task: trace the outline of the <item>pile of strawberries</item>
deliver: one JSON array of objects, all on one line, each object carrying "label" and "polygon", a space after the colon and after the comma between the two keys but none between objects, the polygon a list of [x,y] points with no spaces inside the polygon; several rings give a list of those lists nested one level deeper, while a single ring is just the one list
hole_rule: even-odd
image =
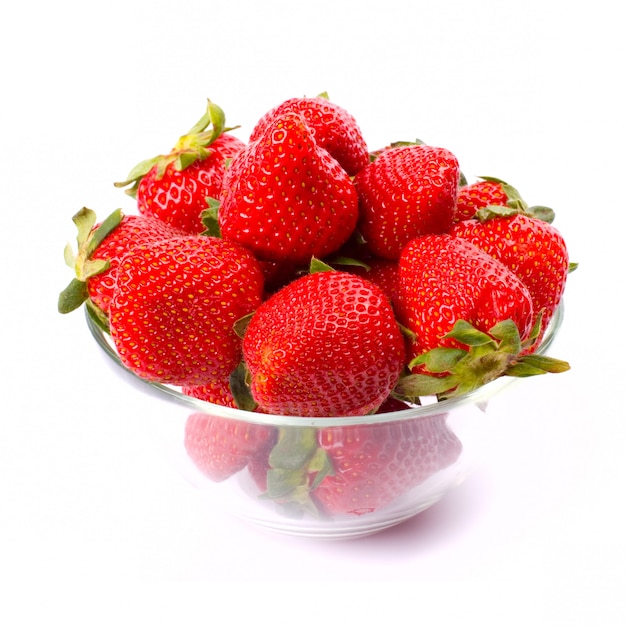
[{"label": "pile of strawberries", "polygon": [[[84,208],[73,217],[78,231],[77,252],[67,246],[64,257],[76,276],[58,298],[62,314],[86,304],[91,316],[109,333],[123,364],[143,379],[179,386],[185,394],[214,403],[262,413],[315,417],[352,416],[406,408],[428,395],[443,399],[471,391],[502,375],[523,376],[568,370],[568,363],[534,353],[562,297],[570,266],[565,241],[552,223],[551,209],[528,206],[514,187],[492,177],[468,183],[449,149],[402,141],[371,152],[353,116],[323,95],[289,99],[261,116],[246,144],[230,133],[223,111],[210,100],[203,118],[167,153],[142,162],[118,185],[137,200],[137,214],[124,214],[119,209],[98,223],[94,211]],[[461,449],[441,415],[431,423],[388,425],[385,431],[315,429],[309,440],[297,435],[305,460],[289,478],[301,503],[312,491],[327,510],[361,512],[387,504],[389,497],[369,495],[369,504],[334,502],[346,487],[335,488],[347,450],[358,449],[363,468],[384,449],[392,459],[407,454],[418,459],[402,490],[455,460]],[[189,453],[215,481],[247,466],[263,490],[285,491],[280,451],[288,445],[289,435],[267,426],[197,415],[190,417],[186,441]],[[373,438],[377,441],[369,460],[361,448]]]}]

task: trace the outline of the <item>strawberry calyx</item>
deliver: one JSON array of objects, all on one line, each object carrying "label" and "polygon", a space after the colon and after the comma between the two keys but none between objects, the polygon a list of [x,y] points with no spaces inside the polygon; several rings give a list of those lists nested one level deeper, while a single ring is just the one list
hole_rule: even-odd
[{"label": "strawberry calyx", "polygon": [[326,476],[334,474],[332,463],[327,452],[319,446],[316,429],[312,427],[280,427],[277,441],[269,456],[269,469],[267,473],[267,489],[263,497],[270,499],[280,505],[282,510],[292,516],[301,516],[304,512],[318,517],[319,512],[310,495]]},{"label": "strawberry calyx", "polygon": [[132,197],[136,197],[139,184],[142,178],[155,167],[157,168],[156,175],[157,180],[163,177],[167,168],[172,164],[176,170],[181,171],[198,161],[205,160],[211,153],[210,146],[224,133],[239,127],[226,127],[225,112],[208,98],[206,112],[188,132],[180,137],[173,148],[168,154],[156,156],[142,161],[133,167],[124,181],[114,183],[115,187],[120,188],[129,187],[124,191]]},{"label": "strawberry calyx", "polygon": [[436,347],[414,358],[408,365],[410,371],[419,367],[419,372],[402,377],[393,392],[394,398],[418,404],[421,396],[436,396],[439,401],[469,393],[502,376],[526,377],[548,373],[560,373],[571,369],[567,362],[554,358],[531,353],[539,335],[542,315],[539,316],[527,340],[522,341],[517,327],[511,319],[497,323],[486,333],[479,330],[465,320],[458,320],[445,338],[451,338],[468,348]]},{"label": "strawberry calyx", "polygon": [[480,176],[479,179],[485,181],[499,184],[508,198],[506,206],[489,206],[479,209],[474,216],[481,221],[485,221],[497,217],[505,217],[517,214],[521,214],[541,220],[551,224],[554,220],[555,214],[553,209],[540,205],[529,206],[515,187],[499,178],[487,176]]},{"label": "strawberry calyx", "polygon": [[207,209],[202,210],[200,218],[206,230],[200,234],[221,238],[221,230],[219,224],[218,216],[220,205],[220,201],[217,199],[209,196],[205,200],[207,204]]},{"label": "strawberry calyx", "polygon": [[[122,222],[123,215],[120,209],[115,210],[96,227],[96,213],[92,210],[84,207],[71,218],[77,229],[77,249],[75,253],[69,243],[64,249],[64,258],[67,265],[74,270],[75,276],[64,290],[60,293],[58,301],[58,309],[60,313],[68,313],[80,307],[85,301],[90,302],[86,283],[89,278],[105,271],[109,268],[109,261],[102,259],[91,259],[92,255],[105,238]],[[101,319],[104,314],[92,303],[93,314]]]},{"label": "strawberry calyx", "polygon": [[[250,373],[244,361],[242,361],[233,371],[229,378],[229,384],[235,405],[238,409],[246,411],[253,412],[258,408],[258,404],[253,397],[250,388]],[[246,325],[252,314],[239,321],[245,321]],[[245,329],[239,331],[242,337]]]}]

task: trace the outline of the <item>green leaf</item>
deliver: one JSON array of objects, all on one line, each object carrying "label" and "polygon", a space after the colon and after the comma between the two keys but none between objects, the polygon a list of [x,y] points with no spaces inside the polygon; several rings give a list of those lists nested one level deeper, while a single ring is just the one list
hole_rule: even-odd
[{"label": "green leaf", "polygon": [[82,207],[72,218],[77,230],[77,243],[79,249],[85,245],[94,226],[97,220],[96,212],[86,207]]},{"label": "green leaf", "polygon": [[362,261],[361,260],[343,256],[335,256],[328,260],[329,264],[336,265],[343,265],[353,267],[360,267],[368,271],[371,269],[369,265]]},{"label": "green leaf", "polygon": [[248,326],[251,320],[255,313],[254,311],[238,319],[234,324],[233,328],[237,336],[241,339],[243,339]]},{"label": "green leaf", "polygon": [[241,410],[254,412],[258,405],[252,395],[248,381],[249,373],[245,363],[242,361],[231,374],[229,381],[230,387],[236,406]]},{"label": "green leaf", "polygon": [[518,362],[508,368],[507,373],[508,376],[524,378],[538,375],[542,375],[548,373],[544,369],[533,366],[531,363],[527,363],[523,361]]},{"label": "green leaf", "polygon": [[476,210],[475,216],[479,221],[484,222],[500,217],[510,217],[519,213],[520,211],[510,206],[496,205],[490,205]]},{"label": "green leaf", "polygon": [[526,210],[526,214],[547,223],[552,223],[555,218],[555,214],[554,210],[548,207],[542,206],[536,205],[538,206],[531,206]]},{"label": "green leaf", "polygon": [[309,273],[313,274],[315,273],[329,271],[335,271],[333,267],[332,267],[326,263],[315,257],[312,257],[309,268]]},{"label": "green leaf", "polygon": [[297,493],[299,487],[303,487],[304,476],[300,473],[292,470],[280,468],[270,468],[267,473],[267,497],[274,499],[283,499],[289,497],[294,497],[294,493]]},{"label": "green leaf", "polygon": [[469,346],[476,346],[490,343],[494,344],[492,337],[477,329],[468,322],[464,320],[457,320],[451,331],[446,334],[443,338],[452,338]]},{"label": "green leaf", "polygon": [[570,366],[568,362],[544,355],[531,354],[523,357],[517,363],[522,363],[542,370],[549,373],[561,373],[570,370]]},{"label": "green leaf", "polygon": [[497,324],[491,328],[489,332],[492,336],[500,341],[498,348],[501,351],[516,355],[519,354],[522,348],[521,344],[521,340],[517,326],[512,320],[508,319]]},{"label": "green leaf", "polygon": [[542,322],[544,314],[544,309],[541,309],[537,315],[533,326],[528,336],[522,343],[521,348],[526,351],[530,349],[536,342],[540,334],[542,326]]},{"label": "green leaf", "polygon": [[278,439],[269,456],[270,468],[267,473],[267,490],[265,497],[273,499],[279,503],[283,512],[291,516],[299,516],[304,512],[317,516],[318,512],[310,496],[310,490],[317,488],[326,476],[333,474],[333,467],[327,452],[318,445],[317,428],[304,426],[302,427],[280,427]]},{"label": "green leaf", "polygon": [[403,325],[398,323],[398,327],[403,336],[410,340],[411,342],[415,341],[416,337],[416,333],[407,327]]},{"label": "green leaf", "polygon": [[57,306],[58,311],[63,314],[66,314],[80,307],[88,298],[88,293],[86,283],[76,278],[74,278],[64,290],[59,295]]},{"label": "green leaf", "polygon": [[310,491],[316,489],[323,480],[328,476],[334,475],[334,469],[328,453],[322,448],[317,448],[316,452],[311,457],[308,464],[308,473],[315,473],[314,478],[309,487]]},{"label": "green leaf", "polygon": [[96,305],[95,305],[91,299],[87,299],[85,304],[86,310],[90,317],[103,332],[110,334],[110,328],[108,316]]},{"label": "green leaf", "polygon": [[178,154],[174,162],[174,166],[177,171],[182,171],[194,163],[198,160],[199,156],[198,152],[194,153],[188,152],[182,152]]},{"label": "green leaf", "polygon": [[140,181],[148,172],[164,158],[163,154],[158,156],[143,160],[132,168],[124,181],[114,182],[114,186],[117,188],[122,188],[132,184],[132,186],[125,191],[131,197],[136,198],[137,189]]},{"label": "green leaf", "polygon": [[410,401],[421,396],[429,396],[438,395],[455,388],[458,384],[458,380],[456,376],[451,375],[443,377],[437,377],[420,374],[411,374],[401,378],[398,382],[394,390],[394,395]]},{"label": "green leaf", "polygon": [[91,260],[87,259],[81,264],[77,266],[77,279],[85,281],[90,277],[97,275],[107,270],[110,266],[110,260],[99,259]]},{"label": "green leaf", "polygon": [[443,373],[449,371],[463,358],[467,356],[467,351],[462,349],[438,347],[431,350],[413,359],[408,366],[410,370],[419,365],[424,365],[431,373]]},{"label": "green leaf", "polygon": [[318,448],[317,433],[317,429],[310,427],[282,427],[279,431],[279,436],[277,441],[269,456],[269,463],[272,468],[277,468],[294,471],[303,469],[307,467],[309,461],[316,452]]},{"label": "green leaf", "polygon": [[64,259],[67,266],[74,270],[76,266],[76,258],[74,254],[73,250],[69,242],[64,249]]},{"label": "green leaf", "polygon": [[110,214],[109,214],[93,232],[89,240],[86,252],[86,256],[88,259],[104,240],[107,237],[119,226],[123,218],[123,215],[121,209],[117,209]]},{"label": "green leaf", "polygon": [[208,208],[201,212],[201,220],[206,229],[202,234],[204,235],[221,238],[221,230],[219,224],[219,218],[218,220],[220,203],[217,199],[211,197],[207,197],[206,200]]}]

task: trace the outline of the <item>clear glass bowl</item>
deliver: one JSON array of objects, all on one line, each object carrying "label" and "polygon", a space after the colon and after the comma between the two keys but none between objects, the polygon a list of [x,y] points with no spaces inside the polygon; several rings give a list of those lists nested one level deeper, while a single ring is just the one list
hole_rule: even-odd
[{"label": "clear glass bowl", "polygon": [[[210,503],[263,528],[281,533],[310,538],[335,539],[365,536],[399,524],[433,505],[465,479],[484,442],[485,434],[481,419],[489,399],[516,379],[503,377],[469,394],[453,399],[425,404],[405,410],[363,416],[318,418],[270,415],[243,411],[202,401],[183,394],[178,388],[148,382],[138,377],[122,365],[109,336],[87,315],[88,326],[98,345],[112,362],[115,370],[124,380],[152,398],[167,415],[165,442],[167,455]],[[268,479],[269,455],[279,436],[283,442],[322,441],[330,456],[334,471],[315,484],[315,473],[307,473],[304,485],[300,484],[287,499],[277,494],[286,481],[276,480],[286,463],[272,463],[272,480]],[[252,457],[245,450],[233,449],[228,450],[228,464],[239,469],[226,478],[206,468],[206,459],[211,457],[216,440],[206,434],[209,428],[227,430],[235,425],[260,435],[265,442],[259,455]],[[537,352],[545,355],[563,322],[563,305],[556,312]],[[370,452],[369,467],[370,481],[352,484],[350,474]],[[272,484],[272,497],[267,496],[268,482]],[[287,473],[287,483],[299,476]]]}]

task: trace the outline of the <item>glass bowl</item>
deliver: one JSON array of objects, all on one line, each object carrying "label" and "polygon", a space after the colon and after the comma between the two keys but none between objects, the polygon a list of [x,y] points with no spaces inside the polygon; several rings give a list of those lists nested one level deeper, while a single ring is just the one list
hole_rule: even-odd
[{"label": "glass bowl", "polygon": [[[301,537],[325,539],[352,538],[372,534],[401,523],[427,509],[464,481],[486,438],[482,417],[490,399],[517,378],[502,377],[469,394],[439,402],[433,401],[408,409],[362,416],[317,418],[260,414],[212,404],[183,394],[179,388],[148,382],[136,376],[121,363],[109,335],[87,314],[87,323],[91,333],[117,373],[129,384],[150,396],[168,421],[163,437],[167,454],[184,476],[194,484],[211,505],[267,530]],[[560,304],[537,352],[545,355],[562,324],[564,307]],[[233,445],[226,436],[234,430],[258,444],[252,452],[247,445]]]}]

